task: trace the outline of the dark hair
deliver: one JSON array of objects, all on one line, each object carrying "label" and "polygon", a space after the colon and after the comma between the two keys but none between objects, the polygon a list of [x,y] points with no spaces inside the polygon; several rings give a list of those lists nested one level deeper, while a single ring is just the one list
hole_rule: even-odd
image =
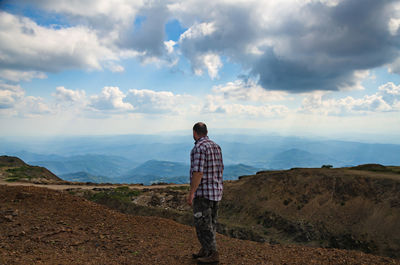
[{"label": "dark hair", "polygon": [[193,126],[193,130],[200,136],[206,136],[207,134],[208,133],[206,124],[202,122],[199,122],[197,123]]}]

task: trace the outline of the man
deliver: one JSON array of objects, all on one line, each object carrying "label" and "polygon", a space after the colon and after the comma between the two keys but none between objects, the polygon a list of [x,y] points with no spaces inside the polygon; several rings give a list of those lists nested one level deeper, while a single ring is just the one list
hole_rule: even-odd
[{"label": "man", "polygon": [[188,195],[187,201],[189,205],[193,205],[194,221],[196,229],[196,233],[199,241],[202,247],[197,254],[193,254],[193,258],[197,259],[199,264],[215,263],[219,262],[219,255],[217,251],[215,235],[216,231],[218,206],[219,202],[222,198],[223,186],[223,170],[224,168],[221,149],[218,145],[209,139],[207,135],[208,131],[206,125],[201,122],[197,122],[193,128],[193,137],[195,141],[195,145],[191,152],[190,187],[190,191]]}]

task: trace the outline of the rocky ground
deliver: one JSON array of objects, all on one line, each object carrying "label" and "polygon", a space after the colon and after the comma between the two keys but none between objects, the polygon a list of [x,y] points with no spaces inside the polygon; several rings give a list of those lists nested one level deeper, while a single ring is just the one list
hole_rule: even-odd
[{"label": "rocky ground", "polygon": [[[191,253],[196,252],[199,246],[195,238],[195,233],[192,227],[179,224],[171,220],[154,217],[142,217],[123,214],[69,193],[31,186],[10,186],[0,185],[0,264],[196,264],[191,258]],[[221,264],[400,264],[400,261],[385,257],[375,256],[356,251],[295,246],[291,245],[286,246],[240,240],[218,235],[217,239],[221,256]]]},{"label": "rocky ground", "polygon": [[[397,167],[388,168],[375,166],[363,167],[369,170],[351,169],[299,169],[261,172],[256,175],[243,177],[238,181],[228,181],[224,183],[224,196],[220,206],[218,232],[231,237],[261,242],[288,244],[296,244],[307,246],[359,250],[369,253],[396,258],[400,258],[400,189],[400,175]],[[182,224],[192,225],[191,208],[186,205],[187,186],[144,187],[140,190],[128,186],[124,187],[95,188],[90,191],[82,189],[69,189],[74,194],[79,195],[122,212],[134,215],[156,216],[172,219]]]}]

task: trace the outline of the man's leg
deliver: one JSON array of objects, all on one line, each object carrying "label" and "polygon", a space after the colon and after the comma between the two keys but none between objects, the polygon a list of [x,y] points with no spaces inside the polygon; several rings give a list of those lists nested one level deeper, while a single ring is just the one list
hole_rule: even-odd
[{"label": "man's leg", "polygon": [[194,221],[196,229],[197,236],[200,243],[207,254],[208,255],[216,251],[215,230],[216,225],[213,225],[213,215],[215,215],[212,205],[213,201],[200,197],[196,197],[193,203]]},{"label": "man's leg", "polygon": [[219,202],[217,201],[212,201],[212,222],[214,237],[215,238],[217,227],[218,212],[219,206]]}]

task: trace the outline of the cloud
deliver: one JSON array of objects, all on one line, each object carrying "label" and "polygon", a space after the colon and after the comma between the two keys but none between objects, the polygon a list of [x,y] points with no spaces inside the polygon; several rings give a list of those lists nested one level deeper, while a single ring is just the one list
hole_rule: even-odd
[{"label": "cloud", "polygon": [[248,104],[232,103],[226,100],[221,96],[209,95],[202,109],[202,112],[207,113],[225,114],[229,116],[242,116],[250,118],[257,118],[261,117],[268,118],[274,118],[281,117],[287,115],[290,111],[286,106],[282,105],[268,105],[266,104],[262,105]]},{"label": "cloud", "polygon": [[358,115],[363,115],[376,112],[376,113],[383,112],[400,112],[400,87],[390,82],[379,87],[379,91],[372,95],[367,95],[362,98],[354,98],[349,96],[341,99],[324,99],[325,92],[316,92],[305,98],[299,111],[300,113],[317,114],[335,116]]},{"label": "cloud", "polygon": [[118,87],[104,87],[100,93],[88,96],[84,90],[72,90],[61,86],[56,88],[55,92],[52,95],[56,101],[46,100],[39,97],[26,96],[24,91],[19,85],[11,85],[0,83],[0,110],[2,115],[25,116],[43,114],[54,114],[73,113],[77,115],[89,116],[98,114],[107,116],[117,114],[138,113],[151,115],[155,114],[180,113],[184,113],[193,106],[189,102],[196,102],[193,97],[185,95],[177,95],[168,91],[160,91],[131,89],[127,93],[123,93]]},{"label": "cloud", "polygon": [[400,110],[400,104],[399,106],[400,100],[400,85],[396,86],[394,83],[390,82],[386,84],[379,87],[379,91],[378,93],[386,103],[396,109]]},{"label": "cloud", "polygon": [[111,111],[120,112],[132,110],[134,109],[132,105],[123,101],[126,96],[118,87],[104,87],[99,95],[94,95],[90,97],[90,101],[89,106],[95,110],[106,111]]},{"label": "cloud", "polygon": [[0,83],[0,115],[11,116],[29,117],[52,113],[51,108],[45,103],[43,99],[39,97],[27,96],[25,95],[25,91],[18,85],[12,85]]},{"label": "cloud", "polygon": [[209,52],[225,56],[242,65],[244,69],[249,69],[251,74],[259,79],[259,84],[264,88],[271,90],[280,90],[292,92],[303,92],[317,90],[335,91],[341,88],[359,87],[359,79],[355,76],[356,71],[362,71],[390,64],[400,55],[400,40],[397,36],[397,21],[400,17],[398,12],[391,12],[397,1],[350,0],[333,2],[323,1],[236,1],[232,3],[224,1],[216,1],[205,7],[200,8],[201,3],[197,1],[178,2],[170,7],[180,18],[184,24],[191,24],[195,18],[208,25],[213,25],[213,31],[208,34],[197,34],[195,38],[181,38],[182,52],[191,62],[196,70],[197,55]]},{"label": "cloud", "polygon": [[19,101],[21,101],[25,94],[23,90],[20,86],[4,84],[5,83],[0,83],[0,109],[10,109],[14,107]]},{"label": "cloud", "polygon": [[24,81],[29,81],[32,79],[36,78],[40,79],[44,79],[47,77],[44,73],[35,71],[27,71],[9,70],[0,70],[0,78],[11,81],[15,82]]},{"label": "cloud", "polygon": [[[214,80],[223,67],[222,59],[241,65],[244,73],[257,80],[260,86],[268,90],[278,90],[296,93],[312,91],[332,91],[361,88],[360,78],[357,73],[386,65],[393,73],[400,73],[400,41],[399,34],[400,8],[397,0],[348,0],[292,1],[288,0],[274,1],[265,0],[233,1],[217,0],[204,5],[204,1],[195,0],[147,1],[108,0],[86,1],[14,0],[6,3],[30,6],[58,16],[67,22],[69,26],[41,26],[32,20],[4,12],[0,12],[0,70],[20,71],[36,78],[38,73],[61,71],[67,69],[100,69],[107,68],[115,72],[124,71],[123,67],[115,62],[134,56],[146,63],[164,61],[168,67],[176,65],[178,56],[183,56],[188,59],[195,74],[207,74]],[[165,24],[172,19],[176,20],[186,30],[175,44],[166,38]],[[24,77],[15,78],[23,81]]]},{"label": "cloud", "polygon": [[253,69],[253,74],[260,75],[260,82],[265,88],[300,92],[315,90],[337,90],[342,86],[355,86],[354,71],[368,69],[385,65],[398,56],[399,43],[390,33],[387,28],[388,10],[394,1],[386,1],[384,2],[351,0],[339,2],[334,8],[317,2],[312,2],[301,8],[299,14],[291,19],[287,18],[273,42],[279,41],[283,42],[285,49],[277,49],[276,44],[266,50]]},{"label": "cloud", "polygon": [[[131,113],[154,114],[177,113],[184,110],[186,106],[185,102],[190,101],[192,97],[183,95],[175,95],[174,93],[167,91],[156,91],[145,89],[141,90],[135,89],[131,89],[125,94],[117,87],[104,87],[102,91],[99,95],[92,95],[88,104],[89,110],[102,111],[106,113]],[[77,95],[78,91],[71,95],[80,98],[81,98],[82,94]],[[67,95],[70,95],[72,91],[68,91]]]},{"label": "cloud", "polygon": [[38,25],[30,19],[20,17],[4,12],[0,12],[0,34],[1,38],[0,51],[0,63],[1,75],[3,78],[15,81],[20,80],[26,80],[32,78],[45,78],[43,72],[56,72],[68,69],[80,68],[83,69],[102,69],[102,61],[116,60],[117,56],[111,49],[103,45],[94,31],[82,26],[71,27],[67,28],[49,28]]},{"label": "cloud", "polygon": [[223,96],[224,99],[229,100],[240,101],[261,102],[276,101],[283,100],[287,99],[287,93],[279,91],[267,91],[250,79],[244,80],[240,79],[233,82],[229,82],[223,85],[214,86],[213,89],[214,94],[218,95]]},{"label": "cloud", "polygon": [[158,114],[175,112],[175,113],[182,109],[185,101],[191,100],[189,96],[180,95],[176,95],[171,92],[167,91],[158,91],[160,92],[145,89],[141,90],[131,89],[128,93],[125,100],[127,102],[134,106],[134,112],[152,114]]},{"label": "cloud", "polygon": [[24,116],[32,116],[55,113],[54,112],[54,111],[45,103],[43,99],[39,97],[27,96],[24,100],[19,108],[20,108],[20,113]]},{"label": "cloud", "polygon": [[218,72],[219,70],[223,65],[221,61],[219,56],[217,54],[209,53],[208,54],[204,54],[198,55],[193,63],[194,73],[197,75],[202,75],[203,73],[203,69],[207,69],[208,74],[212,80],[218,77]]},{"label": "cloud", "polygon": [[49,0],[16,0],[8,1],[6,0],[3,2],[8,3],[16,4],[44,10],[48,12],[62,14],[68,18],[73,24],[79,24],[79,23],[88,25],[92,28],[96,28],[98,30],[104,29],[111,30],[113,27],[127,24],[132,21],[139,9],[144,5],[144,1],[137,1],[115,0],[111,1],[105,0],[95,0],[97,1],[85,0],[78,1],[62,0],[55,1]]},{"label": "cloud", "polygon": [[105,67],[109,69],[111,72],[116,73],[120,73],[125,71],[124,67],[115,63],[111,61],[112,62],[107,62],[105,65]]},{"label": "cloud", "polygon": [[166,53],[166,48],[164,44],[165,36],[165,25],[169,17],[168,9],[163,4],[154,5],[153,6],[150,1],[148,6],[144,6],[140,11],[140,16],[138,17],[140,22],[135,24],[133,29],[123,30],[120,31],[120,35],[117,44],[121,47],[135,50],[139,52],[143,52],[144,57],[161,57]]},{"label": "cloud", "polygon": [[75,103],[77,102],[81,102],[85,101],[86,97],[86,95],[85,91],[81,90],[82,91],[76,91],[68,89],[67,89],[64,87],[61,86],[56,88],[56,92],[52,95],[59,101],[64,102],[71,102]]}]

